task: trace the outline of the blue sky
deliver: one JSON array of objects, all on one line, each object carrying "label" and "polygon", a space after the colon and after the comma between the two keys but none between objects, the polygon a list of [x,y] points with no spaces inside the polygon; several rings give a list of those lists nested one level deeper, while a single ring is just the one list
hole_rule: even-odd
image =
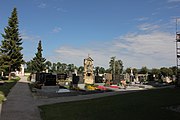
[{"label": "blue sky", "polygon": [[[147,66],[148,68],[161,67],[168,67],[176,65],[175,60],[175,18],[180,17],[180,0],[105,0],[27,0],[1,0],[0,5],[0,33],[4,33],[4,28],[8,23],[8,18],[11,14],[13,8],[16,7],[18,11],[19,24],[19,28],[23,41],[23,47],[24,59],[28,61],[33,58],[37,48],[38,41],[42,39],[43,51],[43,56],[48,60],[55,62],[59,61],[66,64],[72,63],[78,66],[83,65],[83,59],[90,55],[94,60],[94,66],[102,66],[107,68],[111,56],[115,56],[123,61],[125,67],[133,67],[140,68],[143,66]],[[2,40],[1,35],[0,40]]]}]

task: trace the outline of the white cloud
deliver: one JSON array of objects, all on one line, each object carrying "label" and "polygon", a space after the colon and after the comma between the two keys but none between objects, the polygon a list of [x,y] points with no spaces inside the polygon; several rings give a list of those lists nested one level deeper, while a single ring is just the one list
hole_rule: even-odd
[{"label": "white cloud", "polygon": [[60,12],[66,12],[68,11],[60,7],[55,7],[56,10]]},{"label": "white cloud", "polygon": [[175,59],[175,43],[173,42],[174,36],[169,33],[161,32],[152,32],[148,34],[134,34],[136,33],[127,34],[123,36],[121,36],[117,39],[113,40],[108,43],[99,43],[99,45],[89,45],[79,48],[75,48],[67,46],[60,47],[58,50],[56,50],[57,55],[58,59],[62,60],[64,62],[77,64],[75,65],[83,65],[83,59],[87,57],[89,53],[94,60],[95,67],[96,66],[103,66],[107,68],[109,63],[110,57],[115,56],[123,61],[125,67],[134,67],[141,68],[142,66],[146,66],[151,68],[154,67],[170,66],[174,65]]},{"label": "white cloud", "polygon": [[90,55],[95,61],[95,65],[98,66],[105,66],[103,65],[107,66],[103,63],[106,62],[104,61],[109,62],[105,60],[107,60],[108,56],[105,55],[105,50],[103,51],[100,50],[101,48],[97,50],[97,48],[92,47],[76,48],[64,46],[62,47],[61,47],[57,50],[56,51],[58,54],[58,58],[65,62],[69,63],[73,63],[80,66],[83,65],[83,59],[87,57],[89,53]]},{"label": "white cloud", "polygon": [[45,3],[41,3],[37,6],[40,8],[46,8],[47,6],[47,4]]},{"label": "white cloud", "polygon": [[138,21],[145,21],[149,19],[148,17],[141,17],[136,19]]},{"label": "white cloud", "polygon": [[24,32],[22,32],[21,35],[22,40],[29,41],[36,41],[41,39],[41,37],[37,35],[36,36],[34,35],[29,35]]},{"label": "white cloud", "polygon": [[168,0],[168,2],[180,2],[180,0]]},{"label": "white cloud", "polygon": [[[173,41],[174,36],[168,33],[160,32],[151,32],[153,33],[145,34],[127,34],[127,35],[123,37],[124,43],[126,45],[126,49],[127,49],[136,54],[142,54],[140,55],[146,54],[151,55],[155,55],[155,54],[160,52],[164,54],[164,52],[167,53],[172,47],[173,43],[174,39]],[[117,40],[117,46],[118,44],[119,40],[118,42]],[[121,38],[120,40],[122,41]]]},{"label": "white cloud", "polygon": [[161,27],[158,25],[154,25],[149,23],[145,23],[140,25],[137,27],[141,30],[146,31],[158,30],[157,29]]},{"label": "white cloud", "polygon": [[63,29],[60,27],[55,27],[53,30],[54,33],[58,33]]},{"label": "white cloud", "polygon": [[173,5],[175,6],[170,6],[166,8],[171,9],[172,9],[180,7],[177,5]]}]

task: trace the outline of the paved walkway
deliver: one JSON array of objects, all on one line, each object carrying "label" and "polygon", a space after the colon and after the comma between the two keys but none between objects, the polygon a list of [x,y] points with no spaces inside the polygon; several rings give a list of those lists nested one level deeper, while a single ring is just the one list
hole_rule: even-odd
[{"label": "paved walkway", "polygon": [[27,83],[27,78],[25,77],[21,77],[21,80],[13,87],[11,91],[7,97],[7,101],[4,102],[2,107],[2,111],[0,120],[41,120],[39,111],[37,107],[30,91],[29,87]]}]

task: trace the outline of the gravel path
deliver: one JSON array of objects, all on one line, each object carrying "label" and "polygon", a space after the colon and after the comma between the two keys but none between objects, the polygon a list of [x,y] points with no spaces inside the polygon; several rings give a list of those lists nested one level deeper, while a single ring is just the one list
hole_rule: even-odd
[{"label": "gravel path", "polygon": [[38,109],[33,98],[31,93],[27,82],[27,78],[25,77],[21,77],[21,80],[13,87],[11,91],[7,97],[7,101],[4,102],[2,107],[1,120],[41,120],[40,114]]}]

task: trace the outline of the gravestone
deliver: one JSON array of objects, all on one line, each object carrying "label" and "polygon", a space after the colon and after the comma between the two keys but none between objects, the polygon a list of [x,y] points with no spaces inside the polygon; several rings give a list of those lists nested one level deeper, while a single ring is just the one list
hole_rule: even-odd
[{"label": "gravestone", "polygon": [[124,76],[122,75],[115,75],[115,76],[113,80],[113,84],[119,84],[121,80],[124,80]]},{"label": "gravestone", "polygon": [[76,75],[79,76],[79,80],[78,84],[84,84],[84,82],[83,75],[81,74]]},{"label": "gravestone", "polygon": [[44,85],[47,86],[56,86],[56,75],[48,74],[46,76],[45,74],[45,78]]},{"label": "gravestone", "polygon": [[57,80],[66,80],[67,78],[67,74],[57,74]]},{"label": "gravestone", "polygon": [[80,78],[78,78],[80,77],[75,75],[77,74],[73,74],[72,80],[72,84],[78,84]]},{"label": "gravestone", "polygon": [[30,81],[32,82],[36,82],[36,74],[32,73],[31,75],[30,73]]},{"label": "gravestone", "polygon": [[36,73],[36,82],[38,82],[40,84],[44,84],[46,75],[53,75],[50,73]]},{"label": "gravestone", "polygon": [[83,71],[84,75],[83,78],[84,76],[84,83],[87,84],[94,84],[94,79],[93,66],[93,59],[92,58],[88,56],[88,58],[84,59],[84,73]]},{"label": "gravestone", "polygon": [[72,81],[73,87],[77,88],[79,80],[79,76],[76,76],[76,74],[73,74],[72,77]]},{"label": "gravestone", "polygon": [[54,75],[51,73],[36,73],[35,78],[36,76],[36,83],[39,84],[47,86],[55,86],[56,84],[56,75]]},{"label": "gravestone", "polygon": [[104,76],[106,80],[111,81],[112,79],[112,74],[108,73],[104,73],[106,74]]},{"label": "gravestone", "polygon": [[103,77],[101,76],[95,76],[95,83],[103,83]]}]

